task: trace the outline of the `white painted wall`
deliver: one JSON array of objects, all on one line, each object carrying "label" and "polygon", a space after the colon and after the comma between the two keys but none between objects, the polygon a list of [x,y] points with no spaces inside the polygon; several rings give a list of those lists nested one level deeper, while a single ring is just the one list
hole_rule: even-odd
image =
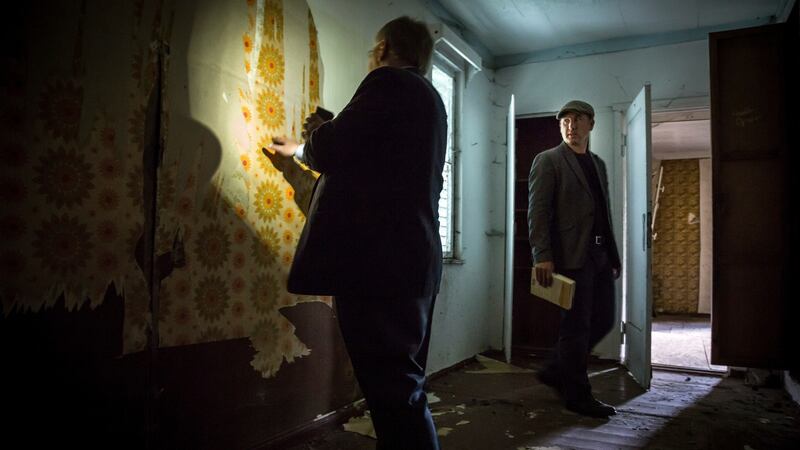
[{"label": "white painted wall", "polygon": [[[503,240],[487,236],[487,231],[497,226],[493,221],[497,215],[501,221],[504,213],[502,198],[498,204],[492,182],[495,175],[493,141],[497,139],[492,102],[494,93],[493,72],[485,69],[472,77],[464,91],[460,132],[460,155],[462,167],[461,194],[463,264],[449,264],[445,266],[441,290],[436,305],[428,367],[429,373],[448,367],[491,347],[500,348],[502,329],[502,268]],[[374,35],[385,22],[404,14],[430,23],[438,21],[419,1],[411,0],[378,3],[371,0],[308,0],[318,31],[322,64],[322,105],[336,113],[345,106],[367,72],[367,52],[372,47]]]},{"label": "white painted wall", "polygon": [[[495,96],[502,102],[512,93],[517,97],[517,115],[557,111],[569,99],[581,99],[593,105],[596,111],[596,123],[591,139],[591,149],[605,161],[610,171],[610,183],[612,218],[618,242],[622,240],[623,160],[620,155],[620,136],[617,114],[612,108],[623,103],[630,103],[645,83],[651,83],[653,101],[692,97],[709,96],[709,65],[707,40],[685,43],[516,66],[497,70],[495,75],[498,91]],[[620,335],[613,332],[595,348],[594,353],[604,358],[619,358]],[[619,312],[621,287],[618,282],[617,292]],[[501,185],[492,188],[502,189]]]}]

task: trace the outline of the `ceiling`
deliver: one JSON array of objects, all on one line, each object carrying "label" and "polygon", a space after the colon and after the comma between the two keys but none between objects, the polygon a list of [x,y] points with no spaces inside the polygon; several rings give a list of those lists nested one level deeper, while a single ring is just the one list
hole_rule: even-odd
[{"label": "ceiling", "polygon": [[710,119],[655,123],[654,122],[651,135],[652,143],[652,157],[660,160],[671,159],[682,159],[705,158],[711,157]]},{"label": "ceiling", "polygon": [[795,0],[433,0],[470,39],[472,44],[494,57],[512,55],[533,55],[554,49],[593,43],[599,43],[651,36],[680,37],[680,33],[688,37],[704,36],[706,32],[756,25],[785,20]]}]

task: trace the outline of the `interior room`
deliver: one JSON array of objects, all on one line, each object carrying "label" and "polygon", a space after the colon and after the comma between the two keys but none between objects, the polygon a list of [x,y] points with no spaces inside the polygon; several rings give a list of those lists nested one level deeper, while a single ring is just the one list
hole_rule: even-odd
[{"label": "interior room", "polygon": [[[374,426],[342,336],[335,296],[291,294],[287,282],[321,175],[299,159],[282,159],[265,150],[281,135],[306,143],[303,121],[319,107],[341,114],[369,72],[379,28],[396,17],[409,16],[425,23],[433,41],[431,68],[424,75],[442,100],[448,128],[437,214],[443,269],[431,321],[425,391],[442,448],[478,450],[556,448],[796,448],[800,442],[800,354],[796,349],[798,308],[790,289],[798,217],[790,206],[796,182],[791,133],[797,126],[798,5],[794,0],[677,1],[423,0],[122,0],[118,2],[38,0],[6,7],[2,80],[2,139],[0,241],[0,336],[6,440],[31,448],[364,449],[376,448]],[[588,375],[597,398],[617,409],[605,420],[575,414],[536,376],[555,353],[563,310],[531,294],[532,253],[528,221],[530,168],[535,156],[562,143],[556,113],[574,98],[589,103],[594,111],[589,150],[606,165],[608,214],[622,264],[614,288],[613,328],[590,352]],[[394,168],[375,166],[373,177],[391,177]]]},{"label": "interior room", "polygon": [[713,371],[725,371],[727,367],[710,364],[711,347],[712,247],[713,228],[712,217],[710,115],[708,110],[689,110],[653,113],[652,125],[653,147],[652,173],[653,193],[653,218],[651,223],[653,244],[653,306],[652,361],[655,365]]}]

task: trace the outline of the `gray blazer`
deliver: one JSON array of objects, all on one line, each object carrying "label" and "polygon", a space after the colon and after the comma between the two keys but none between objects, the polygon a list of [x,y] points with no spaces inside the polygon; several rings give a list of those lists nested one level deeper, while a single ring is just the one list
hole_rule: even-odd
[{"label": "gray blazer", "polygon": [[[553,260],[556,270],[577,269],[584,265],[593,233],[594,200],[590,188],[579,163],[572,150],[563,142],[556,147],[538,154],[533,161],[528,180],[529,196],[528,220],[530,244],[532,248],[534,263]],[[609,204],[607,171],[604,163],[598,156],[590,152],[598,173],[605,198],[607,208]],[[608,247],[612,266],[619,267],[620,261],[611,223],[611,215],[609,210],[609,228],[613,232]]]}]

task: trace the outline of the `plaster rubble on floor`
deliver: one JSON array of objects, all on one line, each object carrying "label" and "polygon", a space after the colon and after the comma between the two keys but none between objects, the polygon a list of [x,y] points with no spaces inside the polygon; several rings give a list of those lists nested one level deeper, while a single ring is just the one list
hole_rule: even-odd
[{"label": "plaster rubble on floor", "polygon": [[[669,372],[654,370],[651,390],[643,390],[621,366],[592,360],[589,370],[596,398],[617,407],[618,414],[607,421],[579,416],[564,409],[561,401],[551,389],[543,389],[533,376],[498,374],[476,376],[465,371],[479,367],[474,363],[431,381],[429,386],[442,400],[431,408],[443,448],[530,450],[549,450],[575,448],[733,448],[749,450],[770,448],[795,450],[800,434],[800,408],[781,390],[764,388],[754,389],[739,378]],[[312,441],[290,450],[333,450],[344,449],[365,450],[375,447],[372,439],[356,433],[345,432],[340,429],[321,440]],[[521,367],[539,367],[548,362],[542,359],[525,359],[521,354],[516,360]]]},{"label": "plaster rubble on floor", "polygon": [[355,433],[370,437],[374,439],[377,439],[374,427],[368,410],[363,416],[356,417],[352,417],[348,422],[343,425],[343,429],[346,431]]},{"label": "plaster rubble on floor", "polygon": [[437,430],[437,435],[442,437],[447,436],[452,430],[453,432],[453,428],[447,427],[439,427]]}]

